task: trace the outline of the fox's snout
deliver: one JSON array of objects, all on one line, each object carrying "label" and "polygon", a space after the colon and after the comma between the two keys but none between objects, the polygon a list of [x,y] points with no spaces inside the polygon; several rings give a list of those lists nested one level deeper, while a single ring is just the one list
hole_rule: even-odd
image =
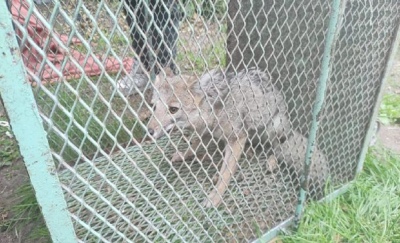
[{"label": "fox's snout", "polygon": [[152,136],[154,135],[154,129],[150,128],[148,128],[147,131],[151,137]]},{"label": "fox's snout", "polygon": [[175,126],[175,124],[174,122],[170,122],[164,123],[161,121],[160,120],[161,126],[155,119],[150,121],[147,127],[147,133],[155,139],[157,139],[161,137],[172,130]]},{"label": "fox's snout", "polygon": [[155,89],[158,92],[154,92],[150,103],[153,110],[149,123],[147,125],[147,134],[155,139],[157,139],[170,132],[176,128],[185,129],[191,125],[190,120],[195,116],[198,106],[197,100],[192,97],[195,95],[197,99],[199,95],[193,91],[189,91],[193,85],[189,83],[190,89],[186,81],[179,79],[172,79],[168,82],[155,82]]},{"label": "fox's snout", "polygon": [[157,122],[152,119],[149,123],[147,127],[147,134],[155,139],[157,139],[163,135],[163,133],[162,129]]},{"label": "fox's snout", "polygon": [[148,127],[147,130],[147,134],[155,139],[157,139],[161,137],[163,137],[161,136],[165,134],[164,133],[163,129],[159,128],[155,128],[155,129]]}]

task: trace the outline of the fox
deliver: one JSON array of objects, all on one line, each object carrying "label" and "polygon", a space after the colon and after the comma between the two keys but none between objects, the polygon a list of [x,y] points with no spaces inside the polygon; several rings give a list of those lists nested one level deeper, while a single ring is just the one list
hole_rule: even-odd
[{"label": "fox", "polygon": [[216,184],[202,204],[206,208],[218,206],[222,201],[222,197],[227,189],[230,181],[238,167],[238,162],[247,144],[255,144],[274,149],[287,140],[291,144],[297,140],[290,139],[290,134],[293,134],[288,116],[288,110],[283,95],[273,83],[268,74],[256,68],[250,68],[238,72],[226,71],[219,69],[213,69],[198,78],[192,78],[184,82],[178,79],[170,79],[163,82],[158,78],[154,84],[155,88],[151,101],[153,113],[149,120],[147,127],[148,134],[155,139],[159,139],[167,133],[177,129],[191,133],[196,133],[197,137],[190,140],[190,148],[184,152],[178,151],[171,157],[171,162],[185,161],[193,156],[197,156],[196,152],[200,146],[209,144],[210,140],[222,141],[224,145],[223,160],[216,177]]}]

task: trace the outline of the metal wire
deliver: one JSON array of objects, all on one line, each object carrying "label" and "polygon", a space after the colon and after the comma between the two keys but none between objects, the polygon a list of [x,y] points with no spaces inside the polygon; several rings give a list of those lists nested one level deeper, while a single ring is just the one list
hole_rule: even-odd
[{"label": "metal wire", "polygon": [[[354,179],[359,158],[365,153],[366,136],[400,21],[400,2],[393,0],[325,1],[321,0],[247,1],[229,0],[199,1],[142,0],[138,1],[78,0],[33,3],[27,0],[11,1],[10,8],[21,54],[47,136],[57,174],[78,242],[214,242],[247,242],[258,238],[269,239],[294,219],[296,206],[299,219],[306,198],[299,197],[300,184],[303,196],[308,190],[309,200],[322,199]],[[338,4],[343,4],[343,14],[338,24],[328,25]],[[130,97],[121,88],[121,80],[130,80]],[[139,87],[138,74],[147,77],[145,87]],[[134,62],[139,62],[142,73],[131,70]],[[318,83],[324,73],[326,88]],[[179,162],[185,154],[193,157]],[[312,113],[317,101],[321,107]],[[336,32],[337,39],[330,36],[330,31]]]}]

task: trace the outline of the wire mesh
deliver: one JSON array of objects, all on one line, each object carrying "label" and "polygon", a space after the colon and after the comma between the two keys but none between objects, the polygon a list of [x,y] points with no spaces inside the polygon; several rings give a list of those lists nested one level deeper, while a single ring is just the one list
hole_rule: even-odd
[{"label": "wire mesh", "polygon": [[[157,241],[220,242],[251,241],[293,216],[298,199],[299,179],[302,174],[312,114],[332,6],[330,1],[315,0],[309,1],[241,1],[235,0],[193,1],[152,0],[128,1],[94,0],[44,1],[12,0],[9,4],[22,55],[44,125],[77,237],[81,242],[152,242]],[[399,22],[400,2],[393,0],[349,0],[345,2],[345,12],[338,26],[340,33],[334,44],[330,74],[314,152],[311,161],[309,192],[312,199],[319,199],[326,195],[326,188],[337,188],[353,179],[387,61]]]},{"label": "wire mesh", "polygon": [[[334,174],[333,180],[338,184],[345,183],[353,179],[355,175],[354,171],[357,167],[357,160],[360,154],[376,100],[385,66],[391,49],[392,41],[395,37],[399,19],[398,8],[398,3],[388,1],[366,2],[348,1],[343,19],[341,31],[334,52],[334,61],[332,65],[333,70],[328,87],[319,135],[319,140],[323,151],[332,160],[330,167]],[[383,30],[379,31],[380,26],[385,26]],[[356,18],[353,13],[359,13]]]}]

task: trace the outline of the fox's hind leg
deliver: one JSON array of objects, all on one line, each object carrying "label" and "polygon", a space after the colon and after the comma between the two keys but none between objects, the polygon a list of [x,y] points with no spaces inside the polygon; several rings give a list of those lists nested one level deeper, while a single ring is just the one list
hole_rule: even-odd
[{"label": "fox's hind leg", "polygon": [[235,173],[237,169],[238,165],[238,161],[243,151],[244,145],[245,147],[246,138],[245,136],[234,140],[228,141],[225,148],[225,153],[223,163],[221,168],[219,172],[219,176],[218,181],[214,189],[207,197],[203,203],[204,207],[210,207],[214,206],[215,207],[219,205],[222,201],[222,197],[228,186],[231,178]]}]

